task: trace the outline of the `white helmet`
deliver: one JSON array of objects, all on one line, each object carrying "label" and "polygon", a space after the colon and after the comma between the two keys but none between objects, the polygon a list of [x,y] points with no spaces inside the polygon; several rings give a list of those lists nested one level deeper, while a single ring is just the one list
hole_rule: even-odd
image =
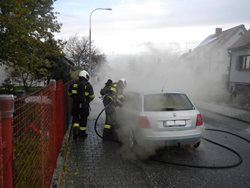
[{"label": "white helmet", "polygon": [[127,83],[125,78],[121,78],[118,82],[122,84],[124,86],[122,87],[127,87]]},{"label": "white helmet", "polygon": [[87,80],[89,80],[90,77],[88,72],[84,70],[82,70],[81,72],[80,70],[79,77],[82,77],[86,79]]}]

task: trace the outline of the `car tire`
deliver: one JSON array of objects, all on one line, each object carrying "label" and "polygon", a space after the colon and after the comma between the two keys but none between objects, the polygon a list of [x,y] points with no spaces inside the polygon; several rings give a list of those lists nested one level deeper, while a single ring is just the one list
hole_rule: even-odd
[{"label": "car tire", "polygon": [[200,146],[200,142],[198,142],[194,144],[191,146],[195,149],[196,149]]}]

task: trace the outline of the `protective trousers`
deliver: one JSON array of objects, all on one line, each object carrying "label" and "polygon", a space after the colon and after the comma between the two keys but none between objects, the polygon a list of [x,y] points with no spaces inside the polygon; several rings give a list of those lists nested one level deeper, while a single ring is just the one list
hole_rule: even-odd
[{"label": "protective trousers", "polygon": [[73,120],[72,118],[73,135],[74,139],[78,138],[77,137],[77,136],[82,137],[87,136],[86,132],[87,126],[87,119],[89,115],[89,108],[87,104],[81,103],[74,101],[73,103],[72,110],[72,114]]},{"label": "protective trousers", "polygon": [[103,130],[103,137],[106,138],[111,138],[113,136],[115,127],[113,126],[116,126],[116,114],[115,105],[114,105],[112,97],[108,96],[105,96],[103,100],[103,103],[105,107],[105,116],[106,114],[105,124]]}]

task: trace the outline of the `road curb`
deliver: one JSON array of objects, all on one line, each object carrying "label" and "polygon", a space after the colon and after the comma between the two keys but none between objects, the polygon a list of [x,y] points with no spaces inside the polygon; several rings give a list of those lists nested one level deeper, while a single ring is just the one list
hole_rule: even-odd
[{"label": "road curb", "polygon": [[57,188],[59,187],[62,180],[63,169],[66,158],[68,148],[69,138],[70,138],[71,126],[68,126],[68,130],[67,130],[63,140],[62,146],[59,152],[59,154],[57,159],[56,168],[54,170],[50,186],[50,188]]}]

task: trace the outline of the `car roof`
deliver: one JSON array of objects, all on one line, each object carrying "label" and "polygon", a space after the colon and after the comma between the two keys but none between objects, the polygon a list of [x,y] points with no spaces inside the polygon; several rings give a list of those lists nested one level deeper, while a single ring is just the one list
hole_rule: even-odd
[{"label": "car roof", "polygon": [[153,94],[182,94],[186,95],[186,93],[178,92],[152,92],[148,93],[143,93],[144,95]]},{"label": "car roof", "polygon": [[188,95],[186,93],[182,92],[169,92],[165,91],[161,92],[141,92],[133,91],[129,91],[129,93],[134,93],[142,95],[146,95],[159,94],[181,94]]}]

